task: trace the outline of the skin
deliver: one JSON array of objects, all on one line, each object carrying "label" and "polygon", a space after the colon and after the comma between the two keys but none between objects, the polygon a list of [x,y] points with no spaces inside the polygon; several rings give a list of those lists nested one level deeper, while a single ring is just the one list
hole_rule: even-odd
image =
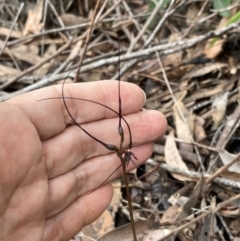
[{"label": "skin", "polygon": [[[0,154],[0,240],[50,241],[68,240],[78,233],[82,228],[97,219],[107,207],[111,200],[113,192],[112,186],[108,183],[98,187],[120,164],[118,157],[86,134],[73,124],[61,100],[38,100],[51,97],[61,97],[61,84],[28,93],[11,99],[0,104],[0,131],[1,135],[0,142],[1,149]],[[152,142],[162,136],[166,129],[166,118],[157,111],[149,111],[139,112],[145,101],[145,97],[141,89],[135,85],[121,82],[122,111],[131,128],[133,139],[133,146],[132,150],[138,158],[137,165],[143,164],[152,153]],[[67,100],[68,108],[78,123],[96,137],[107,143],[119,146],[120,138],[117,131],[118,117],[112,112],[101,106],[83,101],[73,100]],[[84,98],[100,102],[118,111],[117,81],[100,81],[93,83],[69,84],[65,85],[65,96]],[[125,133],[125,146],[128,146],[129,134],[124,123],[122,123]],[[120,168],[108,181],[109,182],[122,174]],[[129,163],[128,170],[135,168],[133,164]]]}]

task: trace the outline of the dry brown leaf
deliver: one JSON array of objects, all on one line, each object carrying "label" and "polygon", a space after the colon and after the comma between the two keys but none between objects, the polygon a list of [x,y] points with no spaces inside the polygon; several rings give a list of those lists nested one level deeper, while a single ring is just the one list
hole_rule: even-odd
[{"label": "dry brown leaf", "polygon": [[[211,235],[213,231],[215,233],[217,230],[218,229],[216,225],[216,220],[215,215],[213,216],[209,215],[205,217],[204,217],[199,226],[201,227],[201,231],[200,232],[197,240],[200,241],[211,240]],[[216,196],[215,196],[211,199],[210,206],[210,210],[213,210],[216,206]],[[201,200],[200,209],[202,210],[206,209],[206,208],[209,204],[208,202],[207,204],[205,199],[203,199]],[[209,228],[211,225],[212,230],[210,233]]]},{"label": "dry brown leaf", "polygon": [[43,59],[46,59],[54,54],[55,54],[56,50],[57,52],[57,48],[56,44],[50,44],[47,49],[43,56]]},{"label": "dry brown leaf", "polygon": [[115,212],[116,214],[118,210],[120,205],[122,196],[121,189],[120,190],[121,183],[120,179],[116,179],[116,180],[111,182],[111,184],[114,186],[112,187],[116,186],[119,188],[114,188],[114,190],[113,197],[109,206],[110,206],[114,214],[112,215],[115,215]]},{"label": "dry brown leaf", "polygon": [[196,6],[196,3],[191,3],[193,4],[189,4],[185,18],[187,24],[190,25],[191,25],[196,18],[196,15],[197,17],[199,11],[199,7]]},{"label": "dry brown leaf", "polygon": [[240,182],[240,176],[238,172],[226,171],[224,171],[221,175],[221,177],[232,180],[238,182]]},{"label": "dry brown leaf", "polygon": [[90,237],[96,239],[108,232],[114,229],[114,222],[111,214],[110,211],[106,210],[105,210],[103,214],[94,222],[87,226],[82,229],[81,232],[85,235]]},{"label": "dry brown leaf", "polygon": [[199,116],[195,115],[194,122],[194,128],[193,132],[194,138],[195,141],[199,142],[206,138],[206,135],[205,130],[203,126],[204,126],[205,120]]},{"label": "dry brown leaf", "polygon": [[[209,58],[215,58],[222,51],[222,47],[225,41],[225,39],[220,39],[214,38],[216,39],[209,39],[207,42],[207,43],[204,48],[204,54]],[[218,30],[226,26],[228,19],[226,18],[222,18],[216,30]]]},{"label": "dry brown leaf", "polygon": [[0,64],[0,78],[7,78],[19,75],[22,72],[14,68],[6,66]]},{"label": "dry brown leaf", "polygon": [[[226,192],[226,189],[220,186],[214,185],[210,187],[214,192],[218,194],[217,196],[219,200],[224,201],[228,200],[228,199],[233,197],[237,194],[229,189]],[[230,177],[230,178],[228,177],[230,180],[234,180]],[[230,172],[231,174],[233,173],[231,172]],[[223,176],[222,174],[221,176]]]},{"label": "dry brown leaf", "polygon": [[228,97],[229,93],[227,92],[222,95],[217,97],[216,97],[212,104],[212,108],[213,110],[212,115],[213,123],[212,130],[216,130],[218,128],[222,121],[225,115],[226,110],[228,102]]},{"label": "dry brown leaf", "polygon": [[168,79],[175,79],[177,80],[182,79],[182,75],[183,76],[187,73],[192,70],[194,66],[190,64],[189,65],[185,65],[181,66],[183,65],[177,66],[178,67],[174,68],[174,71],[172,71],[168,72]]},{"label": "dry brown leaf", "polygon": [[[164,228],[162,229],[151,230],[147,230],[146,229],[145,234],[142,240],[143,241],[158,241],[158,240],[163,238],[167,235],[173,230],[165,228]],[[165,241],[169,241],[172,240],[172,237],[165,239]]]},{"label": "dry brown leaf", "polygon": [[[68,61],[72,59],[77,58],[80,52],[83,41],[81,40],[79,40],[74,46],[72,49],[72,50],[69,56],[68,56],[66,61]],[[73,62],[69,64],[68,67],[71,66]]]},{"label": "dry brown leaf", "polygon": [[82,17],[79,17],[74,14],[69,13],[65,13],[61,15],[60,16],[60,17],[63,22],[65,26],[77,25],[82,23],[87,22],[87,19]]},{"label": "dry brown leaf", "polygon": [[169,223],[174,222],[177,216],[181,211],[181,208],[180,207],[176,205],[173,205],[171,206],[164,212],[162,217],[160,221],[160,223],[166,223],[164,222]]},{"label": "dry brown leaf", "polygon": [[25,45],[20,45],[20,46],[10,49],[11,54],[19,60],[21,60],[31,64],[34,65],[39,62],[42,61],[42,58],[38,56],[38,48],[36,52],[36,50],[37,46],[29,45],[31,46]]},{"label": "dry brown leaf", "polygon": [[[18,52],[25,52],[29,53],[33,55],[39,55],[39,47],[37,45],[33,44],[20,44],[22,45],[18,45],[11,47],[13,48],[9,48],[9,51],[14,52],[12,53],[13,55],[15,51]],[[0,45],[1,47],[2,43],[0,40]],[[7,55],[7,52],[6,53]]]},{"label": "dry brown leaf", "polygon": [[0,27],[0,35],[7,36],[9,36],[10,32],[11,34],[10,36],[14,38],[21,38],[22,36],[22,32],[9,29],[4,27]]},{"label": "dry brown leaf", "polygon": [[204,98],[211,97],[215,95],[225,93],[223,92],[229,91],[231,90],[234,84],[234,81],[224,80],[219,80],[219,84],[213,87],[206,88],[202,88],[197,91],[190,96],[187,100],[188,101],[193,101]]},{"label": "dry brown leaf", "polygon": [[207,188],[208,188],[204,178],[202,176],[195,186],[190,196],[186,202],[186,203],[183,204],[181,212],[180,212],[176,218],[176,220],[181,220],[185,218],[192,213],[192,208],[195,207],[201,196],[205,191],[206,193]]},{"label": "dry brown leaf", "polygon": [[219,39],[214,43],[213,44],[213,39],[209,39],[204,49],[204,54],[205,52],[206,57],[210,58],[214,59],[213,58],[217,57],[217,56],[220,52],[221,54],[223,43],[224,45],[225,39]]},{"label": "dry brown leaf", "polygon": [[188,200],[188,198],[184,196],[179,195],[178,191],[177,193],[175,193],[169,197],[171,198],[167,199],[169,200],[167,201],[173,205],[175,205],[179,207],[185,206],[184,205]]},{"label": "dry brown leaf", "polygon": [[[120,188],[114,188],[114,192],[112,200],[109,206],[111,210],[112,211],[107,210],[94,222],[90,225],[86,226],[81,232],[85,235],[96,239],[105,234],[113,230],[114,228],[114,222],[115,216],[117,212],[118,211],[122,196]],[[112,182],[113,186],[117,186],[120,187],[121,183],[119,179],[116,180]]]},{"label": "dry brown leaf", "polygon": [[37,46],[40,45],[44,44],[45,45],[55,44],[60,46],[61,44],[61,46],[67,42],[62,38],[54,39],[47,37],[45,38],[44,39],[44,43],[41,38],[33,40],[30,42]]},{"label": "dry brown leaf", "polygon": [[225,63],[211,63],[203,66],[202,68],[199,66],[195,68],[182,77],[182,79],[191,79],[193,78],[202,76],[208,74],[212,72],[215,72],[221,70],[223,68],[229,66]]},{"label": "dry brown leaf", "polygon": [[230,210],[226,209],[224,211],[224,209],[220,211],[220,214],[224,216],[224,217],[235,218],[239,218],[240,208],[237,206],[233,204],[231,205],[235,206],[233,209],[233,206]]},{"label": "dry brown leaf", "polygon": [[[188,171],[188,169],[186,165],[183,161],[180,155],[175,142],[173,132],[170,132],[166,139],[165,150],[164,149],[165,156],[165,160],[168,165],[172,167],[177,168]],[[173,174],[174,178],[178,179],[176,180],[184,181],[191,180],[187,177],[185,177],[179,174]]]},{"label": "dry brown leaf", "polygon": [[[170,65],[170,66],[174,66],[179,65],[182,61],[183,52],[181,51],[174,53],[169,55],[164,58],[163,62],[163,66],[166,67]],[[168,41],[169,43],[173,42],[177,42],[177,41],[181,40],[181,36],[176,33],[176,32],[172,33],[171,34]]]},{"label": "dry brown leaf", "polygon": [[[48,72],[52,65],[54,60],[50,61],[49,61],[38,69],[33,72],[34,75],[40,77],[41,77],[45,76],[47,72]],[[43,59],[46,59],[53,55],[57,50],[57,46],[54,44],[50,44],[43,56]]]},{"label": "dry brown leaf", "polygon": [[[240,228],[240,224],[239,209],[238,211],[238,215],[237,219],[231,221],[229,226],[230,232],[231,232],[233,236],[237,238],[237,236],[239,241],[240,239],[240,231],[239,226]],[[236,241],[236,239],[233,240]]]},{"label": "dry brown leaf", "polygon": [[[224,149],[222,149],[219,153],[219,155],[224,165],[226,165],[236,157],[237,156],[228,152]],[[228,171],[240,174],[240,162],[236,162],[228,168]]]},{"label": "dry brown leaf", "polygon": [[[186,142],[191,142],[192,139],[191,134],[192,131],[194,126],[194,115],[187,110],[183,103],[179,100],[177,100],[177,105],[176,103],[173,107],[173,112],[174,122],[176,127],[177,135],[178,138]],[[179,148],[188,152],[192,152],[193,150],[193,146],[190,144],[183,143],[179,143]],[[179,112],[179,108],[185,118],[185,122],[182,117]]]},{"label": "dry brown leaf", "polygon": [[[203,224],[201,228],[201,231],[199,235],[197,240],[200,241],[204,241],[213,239],[210,237],[212,237],[211,235],[215,236],[214,235],[216,230],[217,230],[216,219],[214,216],[210,215],[209,215],[205,217],[204,217],[202,221],[202,225]],[[210,228],[209,228],[210,226],[212,230],[210,232]],[[214,231],[214,234],[211,232]]]},{"label": "dry brown leaf", "polygon": [[[132,238],[131,225],[129,224],[122,226],[111,231],[107,233],[97,240],[100,241],[132,241]],[[158,224],[160,223],[149,220],[145,221],[136,221],[135,223],[135,227],[138,240],[142,240],[147,232],[151,230],[155,230],[161,226]]]},{"label": "dry brown leaf", "polygon": [[80,52],[81,47],[83,42],[83,40],[79,40],[75,45],[72,50],[70,54],[67,59],[68,60],[72,59],[77,57]]},{"label": "dry brown leaf", "polygon": [[23,32],[23,36],[26,36],[30,34],[35,34],[40,33],[44,25],[41,21],[42,21],[42,17],[43,11],[44,0],[40,0],[33,10],[29,10],[28,13],[27,22],[26,20],[25,26]]},{"label": "dry brown leaf", "polygon": [[228,60],[229,64],[230,72],[231,75],[235,75],[237,73],[238,67],[237,65],[239,64],[237,62],[239,61],[236,61],[236,58],[232,56],[228,56]]},{"label": "dry brown leaf", "polygon": [[184,99],[187,95],[188,93],[189,79],[185,79],[181,81],[179,87],[181,94],[180,98],[179,98],[180,100]]},{"label": "dry brown leaf", "polygon": [[82,77],[83,81],[98,81],[102,79],[102,74],[105,72],[103,71],[107,68],[102,68],[102,70],[99,68],[98,70],[94,70],[90,72],[89,70],[89,72],[85,72],[81,74],[81,79]]}]

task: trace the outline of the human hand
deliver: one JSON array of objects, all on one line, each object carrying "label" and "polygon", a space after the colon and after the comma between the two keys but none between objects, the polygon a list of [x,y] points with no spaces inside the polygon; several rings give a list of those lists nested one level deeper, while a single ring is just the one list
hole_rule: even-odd
[{"label": "human hand", "polygon": [[[36,101],[42,99],[52,97],[61,97],[61,84],[35,91],[19,96],[0,104],[0,131],[1,135],[0,144],[1,148],[0,155],[0,240],[48,241],[69,240],[85,226],[97,219],[110,203],[112,196],[112,188],[109,183],[97,188],[120,164],[117,155],[111,152],[88,136],[75,125],[73,125],[61,99]],[[163,135],[166,129],[166,121],[164,116],[156,111],[149,111],[139,112],[144,102],[144,96],[142,90],[135,85],[121,82],[122,113],[130,125],[133,139],[133,152],[139,158],[137,164],[141,164],[152,154],[152,141]],[[77,122],[94,136],[102,141],[119,146],[120,138],[117,130],[118,124],[118,118],[116,114],[96,104],[77,100],[66,100],[68,108]],[[100,102],[118,111],[118,96],[117,81],[100,81],[90,83],[65,85],[65,96],[83,98]],[[125,134],[125,146],[128,146],[129,134],[123,123]],[[122,173],[119,169],[110,179],[110,181]],[[128,170],[133,170],[134,166],[131,162],[128,166]],[[90,190],[96,190],[89,194]]]}]

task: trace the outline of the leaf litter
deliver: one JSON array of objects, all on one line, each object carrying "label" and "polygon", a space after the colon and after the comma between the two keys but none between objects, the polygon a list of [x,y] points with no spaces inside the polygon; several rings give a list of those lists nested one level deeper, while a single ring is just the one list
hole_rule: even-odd
[{"label": "leaf litter", "polygon": [[[240,180],[239,154],[240,150],[239,125],[240,112],[239,95],[239,23],[228,24],[230,20],[218,14],[208,14],[214,8],[211,3],[188,1],[169,1],[156,13],[151,9],[148,1],[121,1],[107,0],[101,11],[83,62],[80,80],[84,82],[116,78],[118,75],[116,67],[118,60],[118,40],[121,46],[121,80],[132,82],[140,86],[146,92],[147,100],[144,109],[153,109],[163,112],[168,120],[168,130],[165,136],[155,142],[153,155],[142,168],[151,173],[144,174],[141,169],[129,174],[129,178],[135,215],[138,240],[206,240],[214,236],[218,240],[236,240],[240,238],[239,227],[240,221],[239,198]],[[22,11],[18,14],[19,1],[4,2],[0,4],[1,17],[0,24],[0,95],[1,101],[38,88],[62,82],[70,72],[76,69],[79,57],[82,53],[93,11],[96,1],[41,1],[37,2],[26,0]],[[114,185],[114,198],[108,209],[97,221],[82,230],[74,239],[79,240],[121,240],[131,240],[131,232],[128,223],[128,213],[123,183],[120,178]],[[233,15],[240,10],[237,5],[228,11]],[[162,67],[155,52],[157,48],[161,61]],[[155,20],[148,24],[150,17]]]}]

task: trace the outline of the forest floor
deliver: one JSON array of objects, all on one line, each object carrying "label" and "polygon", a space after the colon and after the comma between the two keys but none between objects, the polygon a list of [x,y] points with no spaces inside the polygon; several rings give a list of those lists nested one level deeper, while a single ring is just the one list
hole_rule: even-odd
[{"label": "forest floor", "polygon": [[[170,3],[163,5],[157,0],[153,4],[143,0],[108,0],[101,3],[97,14],[96,21],[81,68],[79,82],[98,81],[105,79],[117,79],[121,75],[121,80],[137,84],[145,91],[147,98],[144,108],[161,111],[168,119],[168,130],[164,137],[154,143],[154,151],[152,156],[143,167],[148,173],[141,177],[143,173],[137,169],[129,174],[135,219],[141,221],[136,223],[139,240],[167,240],[166,234],[182,241],[191,240],[240,240],[240,178],[239,149],[240,143],[239,130],[240,108],[239,104],[240,92],[239,82],[240,38],[240,23],[230,19],[240,11],[240,4],[233,4],[223,10],[215,10],[211,1],[164,1]],[[66,77],[68,82],[73,82],[75,72],[86,41],[93,16],[96,0],[86,1],[75,0],[21,1],[14,0],[0,3],[0,100],[4,101],[17,95],[50,85],[61,84]],[[112,240],[107,236],[111,232],[121,240],[130,240],[130,227],[118,228],[128,220],[128,210],[124,195],[124,188],[122,180],[117,180],[112,184],[116,187],[112,204],[97,221],[82,230],[74,240],[96,240],[105,233],[104,240]],[[118,68],[119,54],[121,63],[121,74]],[[156,173],[160,178],[150,173]]]}]

